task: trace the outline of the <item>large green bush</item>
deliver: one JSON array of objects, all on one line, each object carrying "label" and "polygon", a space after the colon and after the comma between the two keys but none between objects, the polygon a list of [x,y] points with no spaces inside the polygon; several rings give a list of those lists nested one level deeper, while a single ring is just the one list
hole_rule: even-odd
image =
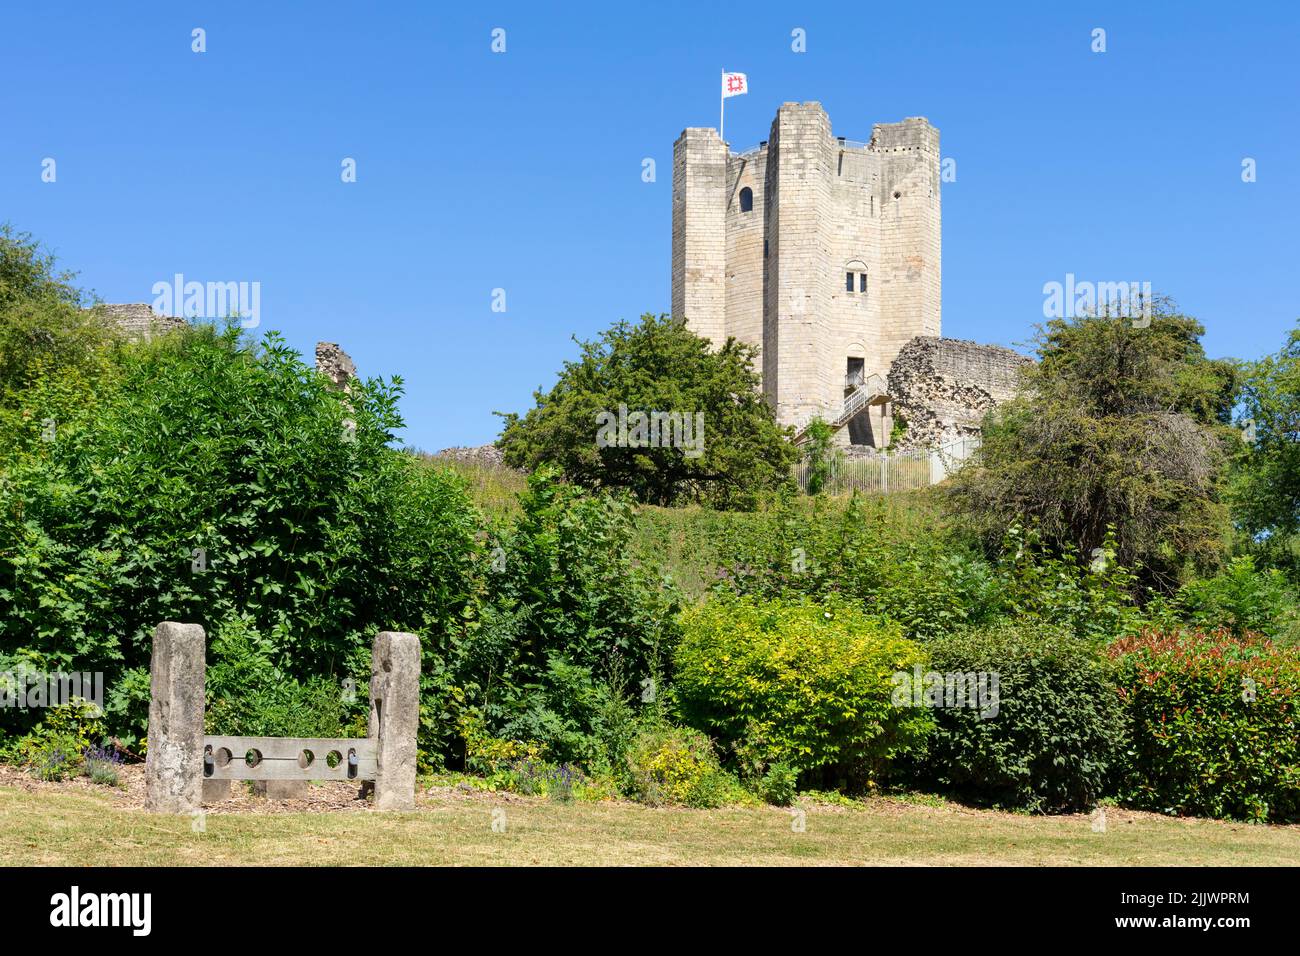
[{"label": "large green bush", "polygon": [[[234,324],[222,331],[203,326],[118,350],[111,382],[93,402],[68,403],[55,375],[35,379],[15,397],[21,420],[29,421],[0,474],[0,656],[21,657],[36,669],[106,671],[114,732],[134,735],[144,723],[139,672],[148,666],[152,629],[161,620],[195,621],[214,634],[223,623],[240,617],[270,642],[272,662],[292,678],[368,679],[368,649],[377,629],[409,630],[424,634],[427,671],[437,676],[471,595],[477,520],[460,481],[388,446],[401,421],[396,409],[400,386],[359,381],[345,397],[272,334],[259,347],[242,340]],[[55,419],[52,441],[38,423]]]},{"label": "large green bush", "polygon": [[[924,498],[917,496],[895,499],[854,495],[849,501],[782,499],[772,509],[751,515],[721,516],[704,513],[689,513],[689,520],[701,527],[697,541],[667,543],[694,563],[706,560],[715,567],[710,584],[719,591],[767,598],[802,596],[817,599],[831,593],[858,603],[866,610],[899,621],[908,637],[923,637],[996,617],[1003,599],[993,566],[947,528]],[[662,537],[666,517],[652,512],[644,517]],[[693,572],[689,577],[706,581],[710,575]]]},{"label": "large green bush", "polygon": [[969,707],[934,706],[936,728],[924,759],[910,764],[917,782],[978,803],[1039,811],[1081,810],[1105,794],[1109,774],[1123,745],[1123,728],[1118,699],[1107,669],[1090,642],[1042,625],[1003,625],[973,629],[929,642],[930,670],[941,675],[984,674],[997,677],[997,715]]},{"label": "large green bush", "polygon": [[1047,547],[1035,529],[1014,525],[1006,530],[992,561],[971,540],[946,524],[927,497],[919,495],[890,500],[855,496],[844,502],[786,500],[758,514],[725,516],[696,511],[685,516],[702,529],[688,541],[663,540],[671,526],[664,513],[652,510],[641,518],[655,535],[647,543],[670,552],[679,567],[691,560],[688,583],[708,581],[708,563],[715,566],[712,583],[714,590],[770,598],[835,594],[856,602],[868,612],[899,622],[909,638],[926,639],[1006,619],[1036,618],[1102,642],[1137,626],[1142,616],[1135,600],[1136,576],[1116,561],[1113,534],[1104,538],[1100,555],[1082,562],[1075,550]]},{"label": "large green bush", "polygon": [[[78,312],[78,297],[31,243],[0,241],[0,341],[22,351],[0,380],[0,662],[29,669],[105,671],[107,726],[130,745],[146,732],[150,640],[155,624],[165,619],[199,622],[210,636],[210,724],[247,733],[328,733],[363,719],[372,636],[382,629],[412,630],[422,637],[420,744],[425,767],[458,758],[458,718],[480,711],[494,733],[542,743],[553,758],[609,766],[620,760],[628,709],[645,686],[656,686],[671,655],[677,605],[657,571],[632,556],[633,511],[627,503],[567,486],[546,474],[536,476],[514,514],[489,533],[457,474],[392,447],[401,382],[355,381],[341,393],[272,334],[259,343],[244,339],[236,325],[194,327],[136,344],[103,333],[103,319]],[[0,714],[0,737],[30,730],[35,715],[13,710]],[[350,678],[357,699],[340,698]]]},{"label": "large green bush", "polygon": [[858,790],[881,778],[892,758],[916,746],[930,728],[930,717],[924,709],[896,708],[891,702],[891,675],[924,661],[920,647],[902,637],[897,625],[881,623],[850,604],[716,597],[682,614],[682,638],[676,657],[676,695],[685,721],[726,743],[751,771],[780,765],[798,770],[805,784],[843,785]]},{"label": "large green bush", "polygon": [[1004,533],[997,564],[997,572],[1002,598],[1001,613],[1009,620],[1020,622],[1030,620],[1060,628],[1100,646],[1118,635],[1138,630],[1144,617],[1134,595],[1140,590],[1134,572],[1117,561],[1113,529],[1106,534],[1095,554],[1084,561],[1073,546],[1052,547],[1044,544],[1037,529],[1014,524]]},{"label": "large green bush", "polygon": [[1058,552],[1076,548],[1087,561],[1095,549],[1104,547],[1111,528],[1118,561],[1139,571],[1144,583],[1165,592],[1173,591],[1185,566],[1214,569],[1221,560],[1230,525],[1224,499],[1224,466],[1237,439],[1226,425],[1234,403],[1235,367],[1230,361],[1208,359],[1199,340],[1205,329],[1195,319],[1179,314],[1167,299],[1155,298],[1149,323],[1139,326],[1106,314],[1049,320],[1037,333],[1038,363],[1023,370],[1020,394],[990,413],[982,425],[982,445],[976,458],[958,471],[947,485],[952,507],[994,548],[1010,524],[1036,522],[1047,544]]},{"label": "large green bush", "polygon": [[1118,664],[1118,677],[1130,742],[1126,752],[1119,795],[1130,805],[1159,812],[1282,822],[1300,821],[1300,650],[1280,649],[1260,636],[1235,639],[1225,631],[1178,630],[1167,634],[1151,631],[1116,642],[1108,650]]}]

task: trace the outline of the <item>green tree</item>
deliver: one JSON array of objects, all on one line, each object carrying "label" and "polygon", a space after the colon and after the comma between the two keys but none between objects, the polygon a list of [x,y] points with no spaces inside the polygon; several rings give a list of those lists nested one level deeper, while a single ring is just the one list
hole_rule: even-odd
[{"label": "green tree", "polygon": [[1241,446],[1233,481],[1234,519],[1271,561],[1285,565],[1295,577],[1300,577],[1300,473],[1300,326],[1290,332],[1284,346],[1275,354],[1243,367],[1242,416],[1247,441]]},{"label": "green tree", "polygon": [[117,338],[99,317],[81,309],[86,296],[72,284],[76,274],[59,270],[53,256],[45,252],[29,234],[16,232],[7,224],[0,227],[0,439],[0,448],[12,448],[14,433],[33,414],[22,402],[22,390],[39,378],[60,374],[63,390],[73,408],[85,404],[94,393],[96,380],[106,372],[107,347]]},{"label": "green tree", "polygon": [[[759,492],[786,484],[796,453],[758,389],[759,379],[752,367],[754,348],[730,339],[717,350],[678,321],[646,314],[638,323],[618,322],[594,341],[580,342],[579,360],[567,362],[550,392],[535,392],[536,406],[521,417],[507,413],[499,444],[509,465],[532,469],[544,463],[555,463],[569,480],[593,488],[628,488],[642,503],[667,504],[684,501],[705,501],[724,507],[749,507]],[[636,415],[672,413],[684,426],[678,433],[661,422],[657,435]]]},{"label": "green tree", "polygon": [[823,492],[831,478],[834,464],[838,453],[833,444],[833,431],[829,423],[819,416],[813,418],[807,427],[806,460],[808,464],[807,494],[816,495]]},{"label": "green tree", "polygon": [[1123,565],[1142,569],[1146,584],[1172,590],[1185,563],[1208,569],[1220,563],[1229,533],[1224,494],[1225,465],[1233,437],[1229,422],[1235,388],[1235,365],[1207,359],[1198,340],[1205,330],[1195,319],[1177,313],[1167,300],[1160,300],[1147,326],[1104,315],[1051,321],[1038,330],[1039,363],[1027,371],[1019,396],[987,416],[979,458],[955,476],[950,501],[993,546],[1013,522],[1035,527],[1045,543],[1089,561],[1105,547],[1108,527],[1116,531],[1115,556]]}]

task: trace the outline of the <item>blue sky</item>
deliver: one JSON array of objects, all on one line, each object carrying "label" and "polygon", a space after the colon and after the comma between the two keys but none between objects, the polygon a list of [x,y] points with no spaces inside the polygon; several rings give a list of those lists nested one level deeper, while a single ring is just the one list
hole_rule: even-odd
[{"label": "blue sky", "polygon": [[[1300,260],[1300,84],[1297,69],[1300,5],[1180,3],[673,4],[215,3],[7,3],[0,18],[0,117],[0,219],[37,235],[105,301],[151,301],[153,284],[182,272],[189,280],[261,282],[261,330],[277,329],[308,356],[319,338],[342,343],[365,375],[401,375],[406,382],[404,441],[428,449],[490,441],[499,429],[492,411],[522,410],[576,350],[570,336],[591,337],[614,320],[668,310],[672,142],[684,127],[717,125],[719,69],[747,72],[752,93],[728,101],[726,136],[738,149],[762,140],[781,101],[821,100],[838,135],[865,141],[873,124],[923,114],[941,130],[942,155],[957,160],[957,180],[943,189],[943,334],[1011,345],[1026,342],[1042,312],[1045,281],[1148,281],[1206,324],[1209,353],[1251,358],[1278,348],[1300,314],[1294,289]],[[343,158],[357,160],[357,183],[340,182]],[[191,52],[193,28],[206,29],[207,52]],[[491,52],[492,29],[506,30],[506,53]],[[506,289],[506,313],[491,311],[492,289]],[[1242,159],[1256,160],[1257,182],[1242,183]],[[44,158],[57,160],[57,181],[40,181]],[[657,182],[642,182],[642,159],[657,161]],[[1106,53],[1091,52],[1093,29],[1106,29]],[[806,31],[806,53],[791,51],[793,29]]]}]

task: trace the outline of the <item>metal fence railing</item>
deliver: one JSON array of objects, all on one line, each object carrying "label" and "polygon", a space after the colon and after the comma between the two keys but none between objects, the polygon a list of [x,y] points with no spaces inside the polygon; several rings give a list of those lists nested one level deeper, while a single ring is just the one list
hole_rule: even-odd
[{"label": "metal fence railing", "polygon": [[[943,480],[974,454],[980,443],[978,438],[971,437],[954,441],[933,449],[922,449],[891,453],[887,452],[852,458],[837,454],[830,459],[824,491],[829,494],[844,494],[855,490],[871,493],[889,493],[919,489]],[[801,490],[807,492],[813,464],[806,458],[793,467],[794,476]]]}]

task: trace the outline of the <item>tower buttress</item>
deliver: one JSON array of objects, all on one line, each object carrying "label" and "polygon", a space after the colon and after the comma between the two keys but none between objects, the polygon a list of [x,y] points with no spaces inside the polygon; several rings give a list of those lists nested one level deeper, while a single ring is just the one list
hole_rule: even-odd
[{"label": "tower buttress", "polygon": [[673,165],[672,249],[672,281],[671,310],[674,317],[685,319],[689,328],[712,341],[715,347],[723,345],[727,337],[726,308],[726,231],[727,149],[715,130],[707,128],[687,128],[674,144]]}]

